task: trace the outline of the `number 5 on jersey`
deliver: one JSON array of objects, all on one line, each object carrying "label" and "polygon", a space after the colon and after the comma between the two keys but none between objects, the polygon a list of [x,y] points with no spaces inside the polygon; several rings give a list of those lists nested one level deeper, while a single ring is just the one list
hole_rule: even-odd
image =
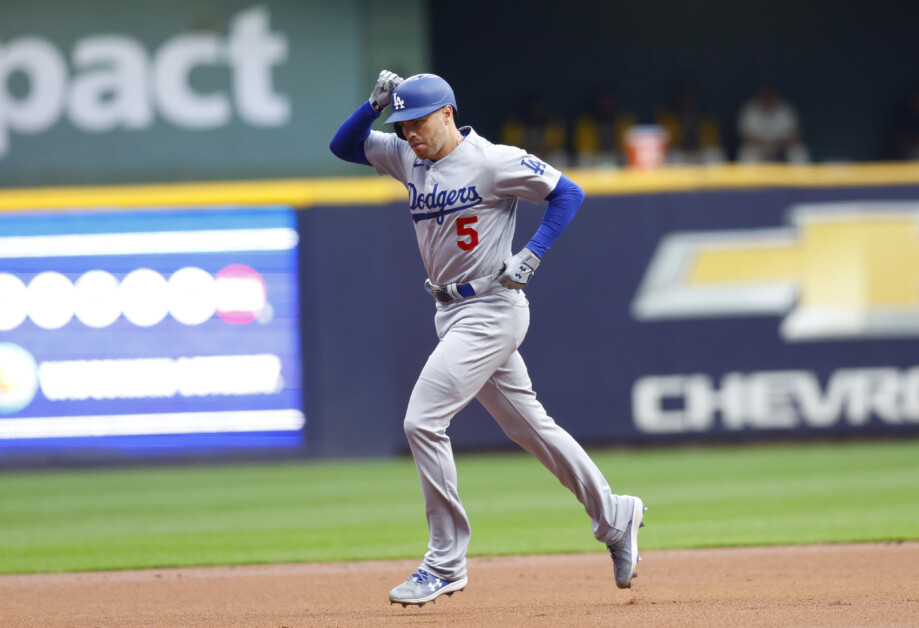
[{"label": "number 5 on jersey", "polygon": [[477,222],[477,216],[466,217],[456,219],[457,234],[460,238],[457,242],[458,247],[465,251],[471,251],[476,247],[479,241],[478,232],[469,225]]}]

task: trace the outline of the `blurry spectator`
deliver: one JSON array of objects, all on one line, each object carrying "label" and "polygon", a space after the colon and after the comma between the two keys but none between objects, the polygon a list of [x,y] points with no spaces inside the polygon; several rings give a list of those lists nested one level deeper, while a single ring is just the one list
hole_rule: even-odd
[{"label": "blurry spectator", "polygon": [[623,165],[626,159],[624,137],[627,130],[637,124],[637,119],[634,114],[623,107],[616,93],[611,88],[601,88],[595,94],[587,110],[582,113],[575,122],[573,145],[577,167],[597,167]]},{"label": "blurry spectator", "polygon": [[694,89],[690,84],[681,81],[673,84],[669,89],[665,105],[656,111],[656,121],[667,132],[669,141],[668,162],[676,164],[704,164],[721,163],[726,161],[726,154],[721,145],[720,129],[716,117],[702,108]]},{"label": "blurry spectator", "polygon": [[511,116],[504,121],[501,130],[501,142],[507,145],[520,147],[556,167],[567,166],[568,156],[565,149],[567,141],[566,121],[554,114],[546,100],[536,93],[527,98],[518,115]]},{"label": "blurry spectator", "polygon": [[795,163],[805,163],[810,160],[809,151],[800,139],[800,126],[797,112],[791,104],[782,98],[774,86],[770,84],[762,84],[756,90],[754,95],[740,110],[737,123],[741,144],[738,154],[738,161],[749,163],[775,161],[785,161]]},{"label": "blurry spectator", "polygon": [[906,160],[919,160],[919,82],[910,88],[904,100],[900,102],[894,113],[891,123],[891,140],[895,158]]}]

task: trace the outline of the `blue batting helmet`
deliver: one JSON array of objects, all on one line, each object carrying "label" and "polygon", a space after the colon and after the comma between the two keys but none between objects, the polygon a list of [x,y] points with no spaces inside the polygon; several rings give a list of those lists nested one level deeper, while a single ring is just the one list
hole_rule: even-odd
[{"label": "blue batting helmet", "polygon": [[392,95],[392,113],[386,121],[387,124],[420,118],[446,105],[451,105],[455,113],[457,109],[454,93],[449,84],[439,76],[431,74],[419,74],[410,77],[397,86]]}]

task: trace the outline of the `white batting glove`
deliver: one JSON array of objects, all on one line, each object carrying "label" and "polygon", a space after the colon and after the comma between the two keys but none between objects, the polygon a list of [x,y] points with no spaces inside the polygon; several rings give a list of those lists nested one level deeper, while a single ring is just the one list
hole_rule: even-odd
[{"label": "white batting glove", "polygon": [[387,70],[382,70],[379,75],[378,79],[369,99],[371,105],[377,113],[381,112],[390,104],[393,91],[404,79],[392,72]]},{"label": "white batting glove", "polygon": [[493,278],[506,288],[511,289],[521,289],[525,287],[540,263],[540,259],[529,248],[524,248],[523,250],[505,260],[503,264]]}]

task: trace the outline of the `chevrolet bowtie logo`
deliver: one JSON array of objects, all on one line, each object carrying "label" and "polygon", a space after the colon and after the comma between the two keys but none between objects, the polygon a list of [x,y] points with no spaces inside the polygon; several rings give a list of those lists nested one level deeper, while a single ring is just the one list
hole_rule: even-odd
[{"label": "chevrolet bowtie logo", "polygon": [[791,228],[712,232],[687,232],[668,235],[660,242],[632,305],[633,316],[641,320],[786,314],[780,329],[781,336],[789,341],[847,338],[919,336],[919,203],[863,202],[797,206],[791,213]]}]

